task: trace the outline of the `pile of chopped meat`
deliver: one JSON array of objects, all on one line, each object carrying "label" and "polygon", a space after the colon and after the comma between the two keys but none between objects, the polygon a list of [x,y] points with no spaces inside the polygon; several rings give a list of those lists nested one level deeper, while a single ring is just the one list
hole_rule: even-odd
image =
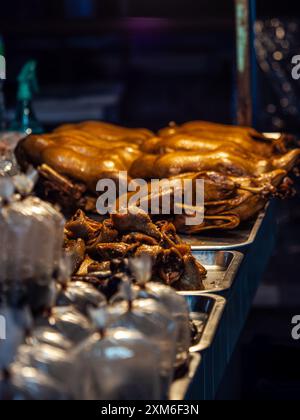
[{"label": "pile of chopped meat", "polygon": [[91,219],[80,209],[66,225],[65,232],[65,248],[72,256],[74,278],[87,279],[95,285],[107,284],[112,278],[128,269],[128,259],[146,256],[151,258],[153,267],[152,281],[159,281],[180,291],[193,291],[204,290],[203,281],[207,274],[206,269],[193,257],[190,247],[184,244],[177,235],[175,227],[171,223],[164,221],[153,223],[147,213],[137,209],[126,214],[114,214],[102,223]]}]

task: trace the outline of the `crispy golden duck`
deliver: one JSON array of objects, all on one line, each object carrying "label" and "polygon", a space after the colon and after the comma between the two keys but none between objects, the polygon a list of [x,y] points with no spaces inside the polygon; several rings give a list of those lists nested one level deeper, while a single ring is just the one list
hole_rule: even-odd
[{"label": "crispy golden duck", "polygon": [[23,154],[23,160],[27,160],[37,166],[45,164],[63,176],[69,177],[86,185],[90,191],[95,192],[97,182],[102,178],[109,178],[116,179],[120,171],[129,171],[132,164],[141,154],[137,145],[124,140],[110,141],[102,140],[87,132],[72,129],[59,132],[28,137],[22,144],[20,153]]},{"label": "crispy golden duck", "polygon": [[153,223],[148,215],[141,211],[130,212],[126,214],[115,214],[103,223],[96,222],[85,215],[82,211],[78,211],[72,219],[65,226],[65,248],[73,254],[73,267],[75,278],[94,278],[94,283],[98,280],[98,284],[101,288],[101,282],[108,276],[112,277],[116,266],[126,259],[145,256],[151,257],[153,265],[153,279],[162,282],[179,290],[204,290],[203,282],[207,273],[206,269],[192,256],[190,247],[184,244],[177,235],[175,228],[171,223],[163,221]]},{"label": "crispy golden duck", "polygon": [[[171,205],[171,217],[179,233],[194,234],[207,230],[219,229],[226,230],[231,230],[239,226],[241,222],[247,221],[253,217],[263,209],[267,203],[270,197],[288,194],[290,189],[289,181],[285,186],[284,181],[287,175],[286,171],[278,169],[269,173],[261,175],[260,177],[239,177],[227,176],[212,172],[190,173],[170,178],[170,180],[182,181],[182,191],[184,191],[184,180],[193,180],[192,188],[195,192],[197,187],[193,184],[198,180],[204,180],[204,197],[205,219],[203,224],[194,226],[188,226],[187,221],[186,208],[183,199],[178,201],[183,211],[181,215],[174,214],[175,205]],[[154,201],[158,204],[159,208],[155,210],[157,214],[161,214],[161,208],[164,195],[170,196],[174,203],[174,189],[171,183],[168,189],[162,189],[154,194],[151,190],[151,184],[149,183],[147,188],[142,190],[143,196],[137,204],[148,210],[153,209],[153,199],[158,195],[159,199]],[[193,201],[194,210],[196,210],[196,199],[194,196]],[[128,200],[132,197],[129,195]],[[191,210],[190,205],[188,210]]]},{"label": "crispy golden duck", "polygon": [[63,125],[59,127],[55,130],[56,133],[60,133],[68,131],[79,130],[84,133],[88,133],[92,135],[98,139],[96,140],[102,140],[108,142],[117,141],[125,141],[125,142],[141,144],[148,139],[154,137],[154,134],[150,131],[146,129],[134,129],[122,127],[102,122],[92,121],[88,121],[80,124],[75,124]]},{"label": "crispy golden duck", "polygon": [[[131,178],[154,179],[205,179],[205,220],[203,225],[187,229],[184,215],[175,217],[174,221],[180,232],[194,233],[209,229],[233,229],[263,208],[271,195],[287,195],[291,189],[288,181],[284,181],[288,173],[300,162],[300,149],[290,150],[291,138],[287,136],[282,136],[273,141],[252,128],[228,126],[197,121],[178,126],[174,125],[160,131],[158,138],[148,130],[123,128],[104,123],[94,122],[62,126],[50,134],[30,136],[21,143],[17,152],[20,163],[26,162],[38,166],[41,176],[41,189],[49,199],[72,211],[79,208],[95,213],[96,201],[96,185],[99,179],[106,178],[118,181],[120,171],[128,171]],[[144,200],[149,200],[149,190],[147,186]]]},{"label": "crispy golden duck", "polygon": [[265,159],[260,157],[254,157],[230,146],[226,145],[212,152],[205,152],[201,153],[192,151],[186,152],[181,151],[169,153],[163,155],[145,154],[133,162],[131,167],[130,174],[133,178],[151,179],[162,178],[167,178],[189,172],[214,171],[229,175],[255,177],[272,171],[277,169],[281,169],[290,172],[300,159],[300,149],[292,150],[284,155],[275,156],[269,159]]},{"label": "crispy golden duck", "polygon": [[275,152],[284,153],[287,151],[287,146],[294,141],[294,137],[289,135],[283,134],[274,140],[267,136],[250,127],[233,126],[214,123],[203,121],[193,121],[179,126],[172,122],[169,127],[162,129],[159,133],[159,137],[168,137],[176,135],[181,136],[184,134],[185,136],[189,135],[194,136],[201,140],[205,140],[209,142],[210,140],[219,141],[223,143],[228,142],[234,143],[244,148],[254,149],[255,152],[264,156],[269,156]]},{"label": "crispy golden duck", "polygon": [[191,132],[183,133],[185,132],[163,137],[154,137],[141,145],[141,149],[144,153],[155,154],[162,154],[179,151],[210,152],[215,151],[223,147],[231,146],[231,149],[234,150],[238,153],[243,153],[253,157],[257,156],[261,156],[261,158],[269,158],[280,151],[282,153],[287,153],[287,148],[281,139],[274,141],[274,144],[269,144],[270,140],[266,143],[253,140],[247,136],[243,136],[239,135],[235,137],[226,136],[221,133]]}]

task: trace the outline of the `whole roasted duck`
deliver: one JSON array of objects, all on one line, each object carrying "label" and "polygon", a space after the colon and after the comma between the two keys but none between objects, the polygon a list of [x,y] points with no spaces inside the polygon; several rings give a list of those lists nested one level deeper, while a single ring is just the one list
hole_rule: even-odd
[{"label": "whole roasted duck", "polygon": [[242,151],[235,147],[225,145],[211,152],[179,151],[168,153],[162,155],[148,154],[144,154],[134,161],[131,167],[130,174],[133,178],[151,179],[162,178],[167,178],[189,172],[215,171],[227,175],[256,177],[274,170],[279,169],[290,172],[299,161],[300,157],[300,149],[292,150],[283,155],[273,156],[267,159],[260,156],[255,156],[250,153]]},{"label": "whole roasted duck", "polygon": [[[191,186],[193,194],[196,190],[196,184],[197,180],[204,180],[204,197],[203,197],[205,212],[204,222],[199,225],[189,226],[187,222],[187,217],[191,217],[190,210],[197,211],[197,201],[195,195],[193,198],[192,209],[190,205],[186,208],[184,197],[175,196],[174,184],[171,182],[168,188],[160,188],[158,193],[155,189],[153,193],[151,183],[144,189],[141,192],[142,197],[137,204],[150,213],[153,209],[153,202],[158,203],[159,208],[155,208],[155,214],[162,214],[162,205],[164,197],[171,197],[171,219],[180,233],[193,234],[206,230],[213,230],[217,229],[228,230],[233,229],[239,226],[241,222],[249,220],[261,211],[265,206],[270,198],[275,196],[284,197],[290,193],[291,185],[286,171],[278,169],[258,177],[236,177],[223,175],[213,172],[188,173],[169,178],[169,181],[182,182],[182,194],[187,191],[183,188],[186,180],[192,180]],[[124,206],[124,197],[121,197],[117,204],[117,209],[120,209],[120,201]],[[175,213],[175,209],[178,209],[179,205],[182,209],[181,214]],[[127,196],[129,203],[133,193]]]},{"label": "whole roasted duck", "polygon": [[[283,135],[272,141],[266,136],[251,128],[230,126],[198,121],[178,126],[173,124],[159,132],[157,136],[145,129],[129,129],[98,122],[90,122],[74,125],[67,125],[60,127],[52,133],[38,136],[30,136],[21,143],[17,151],[18,160],[25,168],[29,163],[39,168],[40,175],[39,194],[54,202],[58,203],[70,213],[79,208],[89,212],[95,212],[97,199],[96,186],[100,179],[111,179],[117,183],[120,179],[120,172],[129,174],[129,178],[146,180],[159,179],[203,179],[205,184],[205,220],[202,226],[187,227],[185,215],[176,216],[173,220],[179,231],[192,233],[209,229],[234,229],[242,222],[256,215],[265,205],[271,196],[287,196],[291,190],[290,182],[287,178],[288,174],[297,167],[300,159],[300,149],[293,147],[293,136]],[[147,187],[144,193],[144,200],[150,200],[150,191]]]}]

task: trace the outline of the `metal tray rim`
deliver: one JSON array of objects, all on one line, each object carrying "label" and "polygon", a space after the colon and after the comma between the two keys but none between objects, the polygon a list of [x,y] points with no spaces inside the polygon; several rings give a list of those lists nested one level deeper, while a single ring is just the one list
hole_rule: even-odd
[{"label": "metal tray rim", "polygon": [[228,245],[220,244],[222,245],[191,245],[192,251],[219,251],[242,250],[251,246],[254,242],[260,229],[264,219],[265,219],[270,203],[268,203],[265,209],[258,215],[256,220],[252,228],[247,241],[239,243]]},{"label": "metal tray rim", "polygon": [[210,348],[213,342],[218,328],[223,314],[227,303],[226,299],[220,296],[211,294],[202,295],[209,298],[214,301],[213,309],[209,316],[201,338],[200,343],[190,348],[190,353],[200,353]]},{"label": "metal tray rim", "polygon": [[195,378],[198,369],[202,361],[202,356],[198,353],[191,353],[191,359],[189,368],[189,372],[182,378],[174,381],[175,382],[171,385],[169,401],[181,401],[185,400],[189,389]]}]

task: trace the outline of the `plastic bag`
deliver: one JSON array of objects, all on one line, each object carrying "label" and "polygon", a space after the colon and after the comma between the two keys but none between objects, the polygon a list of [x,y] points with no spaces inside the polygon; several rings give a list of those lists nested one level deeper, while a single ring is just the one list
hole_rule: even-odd
[{"label": "plastic bag", "polygon": [[88,310],[90,307],[94,308],[98,308],[106,306],[107,302],[106,297],[99,292],[92,286],[86,283],[82,282],[70,282],[65,286],[61,288],[59,292],[57,297],[56,306],[60,307],[63,306],[69,306],[73,305],[79,311],[86,315],[88,314]]},{"label": "plastic bag", "polygon": [[83,362],[85,372],[89,372],[92,379],[90,388],[89,399],[94,400],[156,400],[160,398],[159,365],[159,357],[158,348],[146,337],[136,331],[132,331],[122,328],[106,330],[104,334],[95,333],[78,348],[78,354]]},{"label": "plastic bag", "polygon": [[44,374],[35,369],[29,367],[25,367],[17,365],[13,365],[8,371],[3,371],[0,375],[0,400],[7,401],[55,401],[68,400],[69,398],[64,388],[58,383],[47,375]]}]

